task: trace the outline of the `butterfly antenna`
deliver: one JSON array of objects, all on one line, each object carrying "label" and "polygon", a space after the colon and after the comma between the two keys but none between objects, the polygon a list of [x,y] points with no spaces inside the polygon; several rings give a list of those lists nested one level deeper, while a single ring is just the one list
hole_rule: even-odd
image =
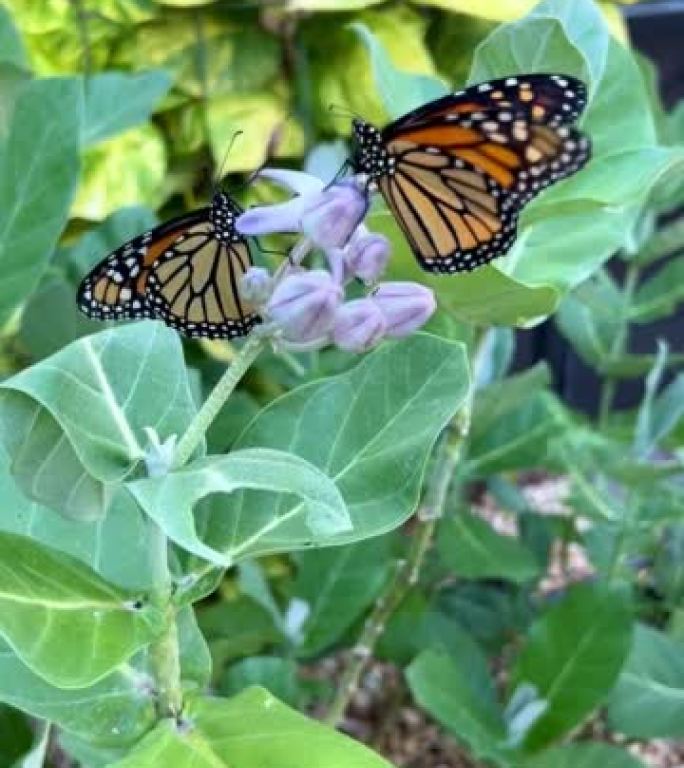
[{"label": "butterfly antenna", "polygon": [[359,114],[345,107],[333,104],[329,104],[328,109],[334,116],[346,119],[350,119],[355,118],[361,120],[363,119]]},{"label": "butterfly antenna", "polygon": [[232,136],[227,149],[223,157],[214,181],[214,193],[215,193],[221,190],[221,180],[223,177],[223,173],[229,156],[237,139],[245,132],[241,130],[237,130]]}]

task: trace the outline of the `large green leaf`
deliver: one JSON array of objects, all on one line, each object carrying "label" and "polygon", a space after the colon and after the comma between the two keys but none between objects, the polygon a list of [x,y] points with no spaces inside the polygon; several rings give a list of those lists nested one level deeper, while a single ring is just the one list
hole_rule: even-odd
[{"label": "large green leaf", "polygon": [[94,685],[73,690],[67,690],[51,685],[29,669],[8,646],[0,642],[0,699],[26,712],[34,717],[45,719],[74,734],[98,744],[130,743],[141,737],[155,722],[155,710],[149,674],[136,665],[124,664]]},{"label": "large green leaf", "polygon": [[301,553],[297,558],[297,576],[294,586],[294,595],[306,602],[309,610],[308,616],[302,628],[303,639],[298,651],[302,656],[315,656],[338,640],[351,625],[374,601],[387,578],[392,562],[388,548],[387,537],[379,537],[366,542],[316,551]]},{"label": "large green leaf", "polygon": [[36,285],[47,264],[48,259],[65,224],[79,174],[79,139],[81,112],[81,89],[77,79],[41,79],[26,83],[18,93],[8,134],[0,146],[0,261],[3,277],[0,293],[0,323],[5,321],[13,309],[21,303]]},{"label": "large green leaf", "polygon": [[612,727],[630,737],[650,739],[655,738],[684,738],[684,646],[656,629],[643,625],[637,625],[630,654],[609,701],[608,712]]},{"label": "large green leaf", "polygon": [[158,322],[145,322],[109,330],[78,340],[56,354],[3,382],[0,394],[0,436],[12,460],[12,473],[24,492],[32,498],[73,516],[85,519],[103,515],[109,500],[108,484],[124,479],[143,457],[146,444],[145,426],[154,428],[162,438],[182,432],[193,415],[194,407],[177,334]]},{"label": "large green leaf", "polygon": [[237,662],[227,669],[220,682],[219,691],[222,695],[229,696],[240,693],[244,689],[254,685],[262,686],[286,704],[296,707],[301,699],[302,692],[297,679],[297,663],[292,659],[273,656],[254,656]]},{"label": "large green leaf", "polygon": [[[235,448],[261,446],[294,452],[319,467],[336,482],[346,502],[354,527],[349,533],[341,533],[328,540],[341,544],[383,533],[399,525],[413,512],[417,504],[426,460],[437,437],[462,404],[469,386],[469,376],[464,347],[423,333],[401,341],[386,343],[346,373],[301,386],[270,404],[260,413],[237,441]],[[243,520],[259,519],[264,513],[261,496],[246,492],[236,503],[235,512]],[[225,515],[209,519],[208,531],[212,541],[225,545],[232,540],[232,525],[225,525]],[[288,498],[280,498],[277,509],[278,516],[288,515],[294,508]]]},{"label": "large green leaf", "polygon": [[419,704],[465,744],[475,756],[499,766],[508,766],[505,746],[506,730],[502,714],[482,700],[469,679],[470,673],[468,668],[461,665],[444,650],[427,650],[422,652],[407,670],[406,674],[411,691]]},{"label": "large green leaf", "polygon": [[101,141],[147,120],[156,104],[167,92],[172,84],[168,74],[162,70],[153,70],[148,72],[125,73],[119,72],[101,72],[93,75],[84,82],[84,113],[81,139],[84,147]]},{"label": "large green leaf", "polygon": [[484,520],[463,510],[441,521],[438,536],[438,547],[441,558],[450,571],[457,576],[469,579],[504,579],[519,583],[528,582],[538,574],[539,568],[534,556],[518,538],[499,534]]},{"label": "large green leaf", "polygon": [[66,688],[83,687],[96,682],[153,639],[161,626],[160,610],[144,595],[122,591],[107,583],[88,567],[70,557],[21,536],[1,533],[0,541],[0,632],[24,662],[49,683]]},{"label": "large green leaf", "polygon": [[540,698],[547,701],[547,709],[528,731],[523,747],[530,752],[535,752],[560,738],[577,725],[606,699],[616,680],[629,650],[631,634],[631,619],[629,605],[623,593],[601,585],[576,585],[567,592],[562,601],[553,607],[533,625],[513,672],[512,685],[527,683],[534,685]]},{"label": "large green leaf", "polygon": [[390,768],[389,763],[365,747],[349,738],[307,718],[284,705],[263,689],[251,688],[229,700],[208,698],[189,701],[184,711],[184,722],[178,724],[170,720],[163,721],[131,751],[129,756],[113,764],[110,768],[156,768],[164,763],[179,768],[265,768],[270,765],[279,768],[301,768],[306,765],[334,768]]},{"label": "large green leaf", "polygon": [[[323,543],[351,528],[351,522],[343,499],[333,481],[314,465],[295,455],[283,451],[255,448],[236,451],[224,456],[211,456],[198,460],[162,477],[137,480],[126,485],[142,508],[162,529],[169,538],[187,551],[219,567],[229,567],[241,559],[258,554],[300,548],[308,542]],[[198,532],[192,507],[205,498],[201,516],[221,520],[221,524],[232,532],[228,540],[212,547],[203,541]],[[254,489],[259,495],[260,509],[252,514],[243,515],[239,506],[231,502],[231,495],[244,488]],[[284,496],[286,504],[280,502]]]},{"label": "large green leaf", "polygon": [[20,36],[9,12],[4,6],[0,6],[0,62],[5,63],[9,63],[21,68],[25,68],[28,63],[26,52]]},{"label": "large green leaf", "polygon": [[550,749],[523,763],[523,768],[596,768],[600,766],[604,768],[644,768],[643,763],[625,751],[609,744],[597,743],[576,743]]}]

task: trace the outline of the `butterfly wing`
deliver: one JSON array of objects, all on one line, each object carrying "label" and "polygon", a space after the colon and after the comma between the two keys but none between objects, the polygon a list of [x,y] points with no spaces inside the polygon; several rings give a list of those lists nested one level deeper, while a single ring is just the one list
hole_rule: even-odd
[{"label": "butterfly wing", "polygon": [[485,83],[431,103],[387,126],[381,134],[392,168],[376,180],[387,203],[407,237],[418,260],[426,270],[446,273],[474,269],[505,253],[515,240],[518,217],[523,206],[543,189],[579,170],[589,160],[590,148],[587,138],[567,124],[578,116],[585,103],[584,86],[578,81],[565,76],[533,75]]},{"label": "butterfly wing", "polygon": [[152,266],[147,285],[147,297],[155,315],[161,317],[168,324],[188,336],[214,338],[231,338],[246,335],[260,320],[253,308],[241,299],[238,288],[240,279],[253,263],[246,239],[234,235],[227,239],[217,240],[212,223],[203,221],[189,228],[170,244]]},{"label": "butterfly wing", "polygon": [[102,320],[135,319],[154,316],[145,293],[152,266],[159,256],[189,227],[208,220],[210,209],[205,208],[172,220],[131,239],[115,250],[93,268],[80,284],[77,294],[77,304],[82,312],[92,318]]}]

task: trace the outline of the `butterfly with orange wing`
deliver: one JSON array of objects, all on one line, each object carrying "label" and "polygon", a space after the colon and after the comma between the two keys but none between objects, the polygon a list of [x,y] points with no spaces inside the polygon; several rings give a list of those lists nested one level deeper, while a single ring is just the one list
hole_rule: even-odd
[{"label": "butterfly with orange wing", "polygon": [[171,220],[136,237],[121,246],[102,261],[84,278],[78,290],[77,301],[79,307],[88,317],[105,320],[157,318],[189,337],[230,338],[246,335],[260,320],[254,309],[239,296],[239,280],[252,264],[249,243],[235,228],[236,217],[243,211],[228,195],[219,191],[214,194],[211,205]]},{"label": "butterfly with orange wing", "polygon": [[505,78],[476,85],[426,104],[379,130],[361,120],[353,120],[354,146],[351,163],[356,173],[367,175],[369,183],[378,187],[393,215],[398,222],[422,268],[431,272],[448,273],[472,270],[507,252],[515,240],[519,214],[524,205],[548,186],[580,170],[590,158],[590,141],[572,125],[580,116],[586,104],[585,84],[570,76],[554,74],[532,74]]}]

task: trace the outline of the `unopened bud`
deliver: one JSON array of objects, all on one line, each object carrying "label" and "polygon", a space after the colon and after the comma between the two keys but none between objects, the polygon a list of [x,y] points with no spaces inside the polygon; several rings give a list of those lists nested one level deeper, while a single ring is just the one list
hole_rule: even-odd
[{"label": "unopened bud", "polygon": [[240,296],[246,301],[256,306],[262,305],[267,301],[273,290],[273,279],[267,269],[253,266],[249,268],[241,278],[239,284]]},{"label": "unopened bud", "polygon": [[304,233],[322,249],[341,248],[346,245],[367,212],[369,203],[366,191],[354,180],[349,180],[326,187],[308,206],[302,217],[302,228]]},{"label": "unopened bud", "polygon": [[367,283],[375,283],[385,270],[390,254],[390,244],[388,239],[380,234],[368,234],[355,237],[348,247],[345,256],[347,267],[352,274]]},{"label": "unopened bud", "polygon": [[336,345],[342,349],[352,352],[364,352],[377,344],[384,336],[387,326],[386,321],[379,307],[372,299],[365,298],[348,302],[338,307],[335,315],[333,329],[333,339]]},{"label": "unopened bud", "polygon": [[331,328],[335,312],[342,298],[343,293],[341,287],[335,283],[330,274],[322,269],[294,273],[284,278],[276,287],[267,304],[267,315],[280,327],[284,339],[295,342],[307,342],[325,335]]},{"label": "unopened bud", "polygon": [[387,324],[386,335],[396,337],[407,336],[422,326],[430,317],[436,309],[436,301],[432,290],[419,284],[411,282],[390,282],[380,284],[371,298],[376,304],[382,313]]}]

